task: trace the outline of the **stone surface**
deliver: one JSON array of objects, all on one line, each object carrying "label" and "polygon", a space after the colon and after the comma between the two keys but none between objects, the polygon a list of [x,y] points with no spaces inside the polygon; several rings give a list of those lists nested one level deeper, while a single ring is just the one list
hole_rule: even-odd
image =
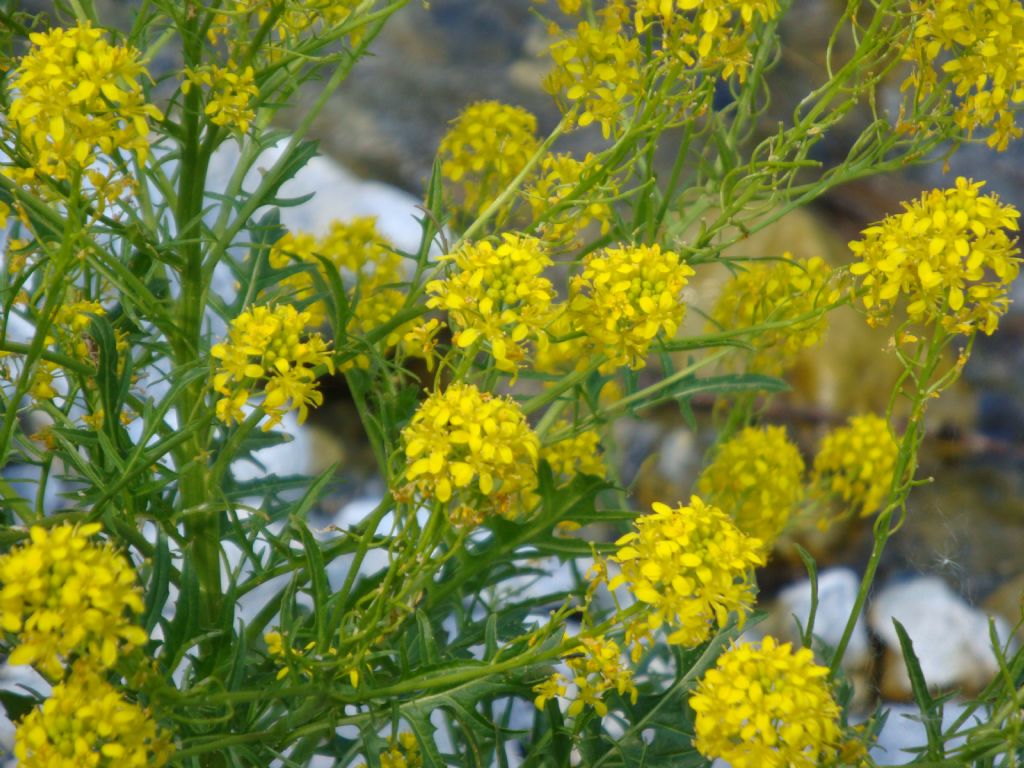
[{"label": "stone surface", "polygon": [[[958,688],[970,693],[981,689],[999,669],[989,641],[989,617],[971,606],[938,577],[924,577],[890,585],[882,589],[870,604],[868,618],[871,629],[879,638],[886,649],[880,686],[883,697],[896,700],[907,699],[912,695],[909,677],[901,657],[899,640],[893,622],[893,617],[902,624],[912,642],[925,679],[934,690]],[[997,616],[994,620],[997,633],[1003,643],[1009,639],[1010,629],[1005,621]]]}]

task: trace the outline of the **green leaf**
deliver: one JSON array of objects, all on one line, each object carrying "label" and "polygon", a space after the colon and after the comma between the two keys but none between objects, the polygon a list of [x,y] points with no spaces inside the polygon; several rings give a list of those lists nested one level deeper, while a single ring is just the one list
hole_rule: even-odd
[{"label": "green leaf", "polygon": [[327,578],[325,565],[320,545],[315,538],[304,521],[293,518],[292,524],[299,534],[302,541],[307,563],[307,575],[309,579],[314,606],[315,628],[319,652],[325,652],[329,646],[329,636],[330,629],[327,625],[325,619],[328,614],[328,603],[330,595],[330,589]]},{"label": "green leaf", "polygon": [[189,558],[186,558],[182,573],[182,581],[178,598],[175,603],[175,614],[172,620],[166,624],[164,633],[166,654],[161,657],[167,660],[167,669],[176,669],[198,633],[199,625],[199,616],[198,612],[202,599],[198,575]]},{"label": "green leaf", "polygon": [[813,631],[819,600],[818,575],[816,562],[811,554],[798,544],[794,544],[799,556],[803,562],[807,571],[811,590],[811,603],[806,626],[801,631],[803,647],[812,648]]},{"label": "green leaf", "polygon": [[119,362],[116,346],[116,336],[110,323],[104,316],[92,315],[89,327],[89,332],[98,349],[99,357],[96,382],[105,415],[102,425],[102,430],[117,448],[119,455],[127,454],[132,449],[132,442],[119,417],[131,384],[131,364],[126,361],[122,375],[117,374]]},{"label": "green leaf", "polygon": [[914,699],[918,707],[927,738],[927,747],[925,755],[930,759],[939,760],[944,758],[944,743],[942,735],[942,705],[932,698],[911,640],[902,624],[894,618],[892,620],[900,642],[901,650],[910,680]]},{"label": "green leaf", "polygon": [[172,563],[167,538],[161,531],[157,536],[154,555],[152,561],[151,575],[148,587],[145,592],[145,610],[143,616],[143,627],[149,635],[157,624],[162,614],[163,608],[169,595],[169,588]]},{"label": "green leaf", "polygon": [[38,703],[35,697],[17,693],[9,690],[4,690],[0,689],[0,703],[3,707],[9,720],[16,722],[33,710]]},{"label": "green leaf", "polygon": [[415,616],[418,632],[417,641],[420,651],[419,658],[422,664],[429,667],[438,665],[441,660],[431,623],[427,613],[422,610],[417,610]]},{"label": "green leaf", "polygon": [[758,374],[727,374],[729,375],[711,376],[698,378],[695,376],[682,379],[673,387],[669,391],[673,398],[688,397],[700,393],[712,393],[718,395],[752,392],[778,393],[787,391],[791,388],[788,383],[781,378]]}]

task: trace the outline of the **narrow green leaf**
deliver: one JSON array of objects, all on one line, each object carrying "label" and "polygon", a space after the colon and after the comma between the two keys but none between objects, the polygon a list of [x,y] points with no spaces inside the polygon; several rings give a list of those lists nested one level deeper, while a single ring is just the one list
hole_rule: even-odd
[{"label": "narrow green leaf", "polygon": [[931,696],[912,642],[903,625],[893,617],[893,623],[898,636],[904,661],[908,672],[915,702],[918,707],[927,738],[927,749],[925,755],[930,759],[941,760],[944,756],[944,741],[942,737],[942,708]]},{"label": "narrow green leaf", "polygon": [[145,610],[143,614],[143,627],[149,635],[157,624],[162,614],[163,608],[169,595],[170,576],[172,567],[170,552],[167,537],[161,532],[157,536],[151,568],[151,575],[148,587],[145,592]]},{"label": "narrow green leaf", "polygon": [[307,573],[311,587],[312,598],[314,603],[315,628],[319,652],[326,652],[330,643],[329,638],[330,628],[326,625],[325,618],[328,614],[328,603],[330,592],[323,555],[319,543],[315,538],[304,521],[293,517],[292,524],[299,534],[302,541],[307,563]]},{"label": "narrow green leaf", "polygon": [[422,664],[428,667],[432,667],[440,664],[441,660],[433,630],[429,617],[423,610],[417,610],[415,616],[418,632],[417,640],[420,648],[420,659]]},{"label": "narrow green leaf", "polygon": [[811,590],[811,603],[806,626],[802,630],[801,634],[803,647],[812,648],[813,632],[819,601],[818,575],[816,562],[811,554],[800,545],[795,544],[798,554],[804,564],[807,571]]}]

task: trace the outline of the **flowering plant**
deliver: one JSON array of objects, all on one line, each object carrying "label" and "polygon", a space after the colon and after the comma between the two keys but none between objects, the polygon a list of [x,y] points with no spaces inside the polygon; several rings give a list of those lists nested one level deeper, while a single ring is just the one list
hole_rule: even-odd
[{"label": "flowering plant", "polygon": [[[309,135],[316,118],[406,0],[146,0],[127,31],[106,28],[89,0],[69,0],[51,17],[2,6],[0,213],[6,221],[0,299],[0,653],[35,682],[0,698],[16,730],[14,753],[23,766],[186,766],[699,765],[719,757],[738,766],[874,765],[870,743],[883,718],[855,727],[842,662],[887,542],[904,518],[917,477],[926,406],[959,378],[977,335],[996,332],[1019,268],[1018,212],[975,181],[960,178],[864,230],[843,261],[736,251],[753,235],[846,182],[919,164],[971,142],[1002,150],[1021,135],[1017,113],[1024,100],[1024,13],[1019,0],[849,0],[821,48],[826,71],[777,130],[763,131],[780,55],[785,0],[564,0],[543,8],[552,36],[545,82],[562,118],[545,137],[528,110],[493,100],[469,104],[450,124],[424,188],[419,244],[403,250],[367,216],[310,233],[281,227],[282,189],[317,153]],[[758,570],[809,521],[824,526],[860,517],[873,519],[873,549],[840,642],[825,648],[805,626],[802,647],[754,635]],[[871,326],[888,328],[898,371],[885,412],[854,415],[811,447],[769,420],[771,403],[824,338],[833,313],[857,309]],[[314,477],[246,472],[264,449],[288,442],[330,397],[330,381],[349,392],[383,489],[371,508],[323,526],[315,518],[337,478],[334,466]],[[711,449],[687,496],[639,502],[622,462],[621,424],[671,402]],[[1022,657],[997,648],[1004,670],[952,730],[929,729],[929,764],[1018,764]],[[312,82],[317,94],[290,135],[274,128],[274,117]],[[907,644],[916,701],[931,723],[941,712]],[[826,165],[815,151],[840,129],[857,132],[846,156]],[[223,190],[210,189],[212,159],[229,150],[237,160]],[[176,66],[156,72],[156,53],[176,46]],[[572,132],[590,149],[575,155],[563,139]],[[713,302],[700,301],[714,279],[726,281]]]}]

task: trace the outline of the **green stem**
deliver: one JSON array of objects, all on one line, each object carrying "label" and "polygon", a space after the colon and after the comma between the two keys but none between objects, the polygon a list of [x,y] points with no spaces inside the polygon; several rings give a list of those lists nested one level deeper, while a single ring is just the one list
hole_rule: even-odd
[{"label": "green stem", "polygon": [[912,412],[901,442],[889,495],[884,509],[874,523],[872,551],[859,587],[857,596],[830,665],[830,672],[834,675],[841,664],[858,620],[864,608],[888,540],[900,525],[892,526],[892,516],[898,512],[904,512],[906,500],[912,487],[917,465],[917,455],[924,433],[922,426],[927,402],[933,395],[931,380],[941,360],[947,337],[943,330],[937,326],[925,353],[926,358],[920,370],[914,377],[915,387]]},{"label": "green stem", "polygon": [[461,244],[472,240],[488,221],[496,215],[510,200],[518,191],[522,184],[537,165],[547,153],[555,141],[565,130],[570,120],[569,116],[564,116],[559,123],[521,170],[494,201],[469,225],[462,235],[452,246],[451,250],[455,252]]}]

